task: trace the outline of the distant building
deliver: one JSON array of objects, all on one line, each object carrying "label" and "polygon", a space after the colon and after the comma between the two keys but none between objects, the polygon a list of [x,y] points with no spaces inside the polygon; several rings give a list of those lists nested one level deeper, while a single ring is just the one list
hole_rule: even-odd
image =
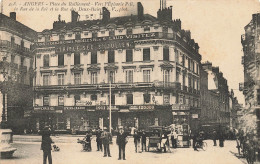
[{"label": "distant building", "polygon": [[71,22],[67,23],[61,20],[55,21],[51,30],[45,30],[38,33],[38,39],[36,46],[34,87],[34,109],[33,116],[35,123],[35,129],[41,129],[46,125],[50,125],[56,130],[84,131],[90,128],[108,127],[109,119],[109,84],[111,81],[112,89],[111,101],[112,109],[112,125],[114,129],[120,124],[127,128],[134,127],[144,129],[152,125],[168,126],[173,123],[177,125],[189,124],[192,129],[197,128],[200,109],[200,67],[201,57],[198,44],[192,39],[190,32],[182,29],[180,20],[172,20],[172,8],[167,8],[163,6],[159,9],[157,18],[143,12],[143,5],[138,2],[138,15],[110,18],[110,13],[106,8],[102,9],[102,19],[81,21],[78,20],[79,14],[73,10]]},{"label": "distant building", "polygon": [[26,120],[24,117],[28,111],[32,110],[33,92],[32,93],[33,65],[33,56],[32,46],[37,36],[36,32],[33,30],[17,21],[16,20],[16,12],[11,12],[9,17],[3,14],[0,14],[0,63],[1,75],[0,82],[1,86],[0,103],[0,107],[1,121],[7,127],[12,129],[16,133],[23,132],[26,127],[27,129]]},{"label": "distant building", "polygon": [[219,71],[219,67],[214,67],[213,68],[212,63],[208,62],[202,64],[201,79],[201,117],[200,122],[201,120],[201,125],[209,125],[213,127],[223,126],[224,127],[230,127],[231,112],[229,104],[229,93],[228,89],[227,80],[223,77],[223,73]]}]

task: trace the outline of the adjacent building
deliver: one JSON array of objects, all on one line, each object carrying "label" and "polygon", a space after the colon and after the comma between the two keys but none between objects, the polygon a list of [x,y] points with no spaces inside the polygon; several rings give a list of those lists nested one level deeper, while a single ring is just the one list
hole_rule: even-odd
[{"label": "adjacent building", "polygon": [[28,113],[28,111],[32,110],[33,92],[32,93],[33,65],[33,56],[34,58],[32,47],[34,41],[37,37],[37,33],[33,30],[26,26],[16,20],[16,13],[12,12],[9,17],[1,13],[0,14],[0,71],[1,69],[0,86],[1,91],[0,98],[0,111],[1,117],[0,122],[2,122],[2,127],[12,128],[15,133],[23,132],[27,125],[26,118],[25,120],[24,114]]},{"label": "adjacent building", "polygon": [[230,107],[229,92],[228,88],[227,81],[223,76],[223,73],[219,71],[219,67],[213,67],[211,62],[206,62],[202,64],[201,77],[201,117],[200,121],[202,126],[206,126],[219,127],[219,126],[226,127],[230,127],[231,123],[231,112]]},{"label": "adjacent building", "polygon": [[[102,18],[98,20],[79,21],[79,13],[71,11],[71,22],[66,22],[60,19],[54,22],[52,29],[39,32],[36,46],[34,62],[35,73],[34,80],[34,99],[33,103],[34,109],[32,113],[36,129],[41,129],[46,125],[51,125],[53,129],[58,130],[84,131],[90,128],[109,127],[109,103],[112,108],[112,126],[114,130],[119,124],[127,128],[132,127],[143,129],[153,125],[167,126],[171,124],[181,125],[188,124],[193,129],[197,128],[200,111],[200,75],[201,57],[198,44],[191,37],[191,33],[182,29],[180,20],[172,20],[172,8],[161,5],[156,17],[143,13],[143,5],[138,2],[137,9],[139,14],[127,16],[110,18],[110,13],[106,8],[102,8]],[[111,94],[108,93],[111,85]]]}]

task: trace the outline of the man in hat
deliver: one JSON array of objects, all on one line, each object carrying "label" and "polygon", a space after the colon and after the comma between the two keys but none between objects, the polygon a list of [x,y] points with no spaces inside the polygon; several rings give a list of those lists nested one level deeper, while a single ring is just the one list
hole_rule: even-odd
[{"label": "man in hat", "polygon": [[104,126],[104,130],[102,134],[101,135],[102,141],[104,148],[104,156],[102,157],[111,157],[110,153],[110,149],[109,145],[111,141],[112,143],[112,137],[111,133],[109,133],[107,128],[105,127]]},{"label": "man in hat", "polygon": [[54,143],[50,137],[51,133],[51,130],[49,126],[47,126],[43,129],[44,130],[40,132],[42,136],[41,150],[43,150],[43,164],[46,164],[47,160],[47,156],[48,158],[48,160],[49,164],[52,164],[52,157],[51,152],[52,148],[51,147],[51,143]]},{"label": "man in hat", "polygon": [[119,156],[118,160],[121,160],[121,154],[123,151],[123,160],[127,160],[125,158],[125,146],[127,142],[127,135],[124,131],[123,127],[121,125],[119,128],[119,133],[118,133],[116,142],[119,148]]},{"label": "man in hat", "polygon": [[98,129],[97,132],[96,137],[97,147],[97,151],[100,151],[98,150],[102,151],[102,146],[101,133],[102,133],[100,129]]}]

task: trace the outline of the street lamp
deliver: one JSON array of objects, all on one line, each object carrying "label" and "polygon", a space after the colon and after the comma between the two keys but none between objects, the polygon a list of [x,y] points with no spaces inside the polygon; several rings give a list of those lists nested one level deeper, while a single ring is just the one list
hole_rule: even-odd
[{"label": "street lamp", "polygon": [[112,76],[111,78],[111,73],[110,71],[109,85],[109,132],[111,133],[112,120],[111,122],[112,119],[111,112],[111,84]]},{"label": "street lamp", "polygon": [[2,104],[3,104],[2,115],[1,128],[5,128],[6,122],[6,95],[5,91],[6,87],[5,89],[6,76],[8,72],[6,70],[6,58],[5,55],[2,59],[4,60],[1,63],[0,69],[0,73],[3,75],[2,80],[3,80],[2,82],[2,86],[1,91],[3,95]]}]

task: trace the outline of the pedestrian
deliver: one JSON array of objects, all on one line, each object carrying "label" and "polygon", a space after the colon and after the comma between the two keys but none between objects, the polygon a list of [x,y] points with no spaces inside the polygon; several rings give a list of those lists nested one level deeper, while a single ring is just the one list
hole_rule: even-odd
[{"label": "pedestrian", "polygon": [[125,148],[127,141],[127,135],[124,131],[123,127],[121,125],[119,128],[119,133],[118,133],[116,142],[118,146],[119,150],[119,155],[118,160],[121,160],[121,155],[123,152],[123,160],[126,160],[125,155]]},{"label": "pedestrian", "polygon": [[141,138],[139,133],[138,133],[136,129],[134,132],[133,138],[134,137],[135,150],[136,154],[138,152],[140,152],[140,138]]},{"label": "pedestrian", "polygon": [[198,151],[196,146],[197,142],[198,134],[199,133],[195,132],[193,134],[193,147],[194,151]]},{"label": "pedestrian", "polygon": [[[85,138],[85,141],[88,143],[84,146],[90,146],[89,147],[88,151],[91,151],[92,150],[91,143],[91,139],[92,135],[91,131],[87,131]],[[85,148],[86,148],[87,147],[85,147]]]},{"label": "pedestrian", "polygon": [[144,149],[146,152],[146,134],[144,130],[143,129],[141,136],[142,140],[141,138],[142,146],[142,153]]},{"label": "pedestrian", "polygon": [[96,135],[97,149],[97,151],[102,151],[102,146],[101,133],[102,133],[100,129],[98,129]]},{"label": "pedestrian", "polygon": [[214,145],[212,146],[217,146],[216,139],[217,141],[217,133],[215,129],[214,128],[212,135],[212,137]]},{"label": "pedestrian", "polygon": [[172,145],[173,148],[177,148],[177,130],[173,130],[171,135]]},{"label": "pedestrian", "polygon": [[219,136],[219,145],[220,147],[224,147],[224,141],[225,137],[223,131],[220,131]]},{"label": "pedestrian", "polygon": [[102,134],[101,135],[102,141],[104,148],[104,156],[102,157],[111,157],[109,144],[112,142],[112,137],[111,133],[109,133],[107,128],[105,127],[104,126],[104,130]]},{"label": "pedestrian", "polygon": [[51,147],[51,143],[54,143],[51,138],[50,135],[51,135],[51,131],[50,127],[46,126],[48,127],[45,127],[41,133],[42,137],[41,150],[43,150],[43,164],[46,164],[47,160],[48,157],[48,163],[51,164],[52,164],[52,157],[51,152],[52,148]]}]

